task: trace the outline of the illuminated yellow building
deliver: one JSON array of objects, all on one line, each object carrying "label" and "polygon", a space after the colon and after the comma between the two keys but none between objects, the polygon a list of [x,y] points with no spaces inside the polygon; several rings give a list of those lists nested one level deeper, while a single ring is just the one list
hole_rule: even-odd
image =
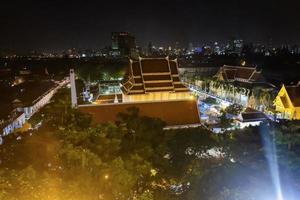
[{"label": "illuminated yellow building", "polygon": [[291,86],[287,86],[283,85],[276,98],[274,101],[274,104],[276,108],[276,111],[280,113],[280,117],[287,119],[296,119],[300,120],[300,80],[297,85]]}]

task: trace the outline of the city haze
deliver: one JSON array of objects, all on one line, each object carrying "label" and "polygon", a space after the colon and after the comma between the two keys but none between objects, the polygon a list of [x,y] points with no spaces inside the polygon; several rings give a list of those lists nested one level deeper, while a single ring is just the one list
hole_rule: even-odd
[{"label": "city haze", "polygon": [[274,44],[299,44],[300,27],[298,21],[300,15],[297,11],[300,5],[298,1],[292,0],[283,1],[257,0],[244,2],[231,0],[226,2],[190,1],[177,0],[173,1],[115,1],[103,3],[102,1],[83,1],[79,2],[71,1],[36,1],[32,0],[27,2],[6,1],[2,3],[1,16],[0,48],[13,49],[20,51],[36,50],[45,51],[58,51],[69,48],[102,48],[109,45],[110,32],[117,31],[129,31],[138,38],[137,44],[143,46],[151,42],[158,45],[165,46],[172,45],[177,42],[184,48],[191,42],[196,46],[215,41],[226,42],[229,37],[241,38],[247,41],[267,43],[268,39],[272,38]]}]

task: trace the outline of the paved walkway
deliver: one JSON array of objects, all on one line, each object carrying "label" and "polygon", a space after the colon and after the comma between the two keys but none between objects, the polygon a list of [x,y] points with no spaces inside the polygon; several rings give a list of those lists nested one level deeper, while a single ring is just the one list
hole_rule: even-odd
[{"label": "paved walkway", "polygon": [[[203,91],[199,89],[197,89],[197,86],[191,84],[187,84],[187,85],[191,91],[196,93],[200,96],[205,96],[205,97],[209,96],[210,97],[218,100],[226,104],[232,105],[233,103],[234,105],[234,102],[232,102],[226,99],[223,99],[219,97],[213,95]],[[274,117],[273,116],[269,114],[264,112],[265,114],[270,120],[274,121]],[[237,103],[235,103],[241,105],[241,106],[245,107],[244,105]]]},{"label": "paved walkway", "polygon": [[196,94],[201,95],[206,97],[208,96],[212,98],[216,99],[220,101],[231,105],[232,104],[234,103],[228,100],[224,99],[223,99],[219,97],[213,95],[198,89],[195,88],[198,87],[191,84],[188,84],[189,89],[193,92],[198,93]]}]

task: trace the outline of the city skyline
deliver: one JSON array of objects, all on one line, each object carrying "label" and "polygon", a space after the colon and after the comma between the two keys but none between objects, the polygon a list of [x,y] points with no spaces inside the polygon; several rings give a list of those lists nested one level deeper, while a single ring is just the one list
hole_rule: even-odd
[{"label": "city skyline", "polygon": [[0,199],[11,200],[75,200],[175,200],[298,200],[300,195],[300,24],[300,0],[258,0],[244,1],[238,0],[216,1],[194,0],[145,0],[113,1],[29,0],[23,1],[12,0],[1,2],[0,17],[0,140]]},{"label": "city skyline", "polygon": [[182,46],[187,46],[190,41],[197,46],[212,41],[225,42],[232,36],[246,41],[265,42],[271,37],[274,45],[287,44],[299,44],[300,27],[297,22],[300,14],[296,12],[299,2],[292,0],[281,2],[274,2],[267,0],[262,2],[256,1],[247,2],[229,1],[217,3],[202,1],[175,1],[171,3],[154,1],[148,2],[108,2],[104,4],[96,1],[89,1],[82,3],[67,1],[62,3],[58,1],[40,2],[32,0],[26,2],[4,2],[0,20],[2,27],[0,35],[0,47],[20,51],[26,51],[35,49],[43,51],[57,51],[73,47],[78,48],[100,48],[110,45],[110,33],[114,31],[127,31],[135,35],[140,46],[146,46],[149,41],[162,46],[178,43]]}]

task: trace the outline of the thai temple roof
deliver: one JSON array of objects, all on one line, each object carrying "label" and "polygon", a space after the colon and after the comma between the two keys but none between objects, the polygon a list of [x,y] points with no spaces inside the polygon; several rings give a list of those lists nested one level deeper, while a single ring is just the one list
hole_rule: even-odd
[{"label": "thai temple roof", "polygon": [[290,99],[295,107],[300,107],[300,81],[297,85],[291,86],[286,86],[286,89]]},{"label": "thai temple roof", "polygon": [[91,114],[95,123],[117,122],[118,118],[118,113],[126,113],[127,109],[131,107],[135,107],[139,109],[140,116],[146,116],[154,118],[158,118],[166,122],[167,126],[190,125],[196,124],[200,124],[200,122],[197,104],[194,100],[176,100],[172,101],[151,102],[127,103],[112,104],[98,105],[83,105],[78,107],[80,111]]},{"label": "thai temple roof", "polygon": [[264,121],[268,119],[267,117],[264,113],[251,108],[247,107],[244,112],[241,113],[241,118],[242,122],[247,122],[260,121]]},{"label": "thai temple roof", "polygon": [[231,66],[223,65],[225,66],[221,67],[217,74],[217,76],[222,76],[225,82],[226,81],[236,81],[254,83],[261,83],[265,82],[265,80],[261,72],[256,69],[256,67],[249,67],[235,66]]},{"label": "thai temple roof", "polygon": [[173,92],[185,92],[189,91],[188,88],[181,83],[178,72],[178,65],[177,60],[171,60],[167,57],[159,58],[142,58],[140,56],[138,60],[130,59],[126,80],[122,85],[121,89],[123,93],[128,95],[137,94],[143,94],[153,92],[160,92],[164,91]]}]

